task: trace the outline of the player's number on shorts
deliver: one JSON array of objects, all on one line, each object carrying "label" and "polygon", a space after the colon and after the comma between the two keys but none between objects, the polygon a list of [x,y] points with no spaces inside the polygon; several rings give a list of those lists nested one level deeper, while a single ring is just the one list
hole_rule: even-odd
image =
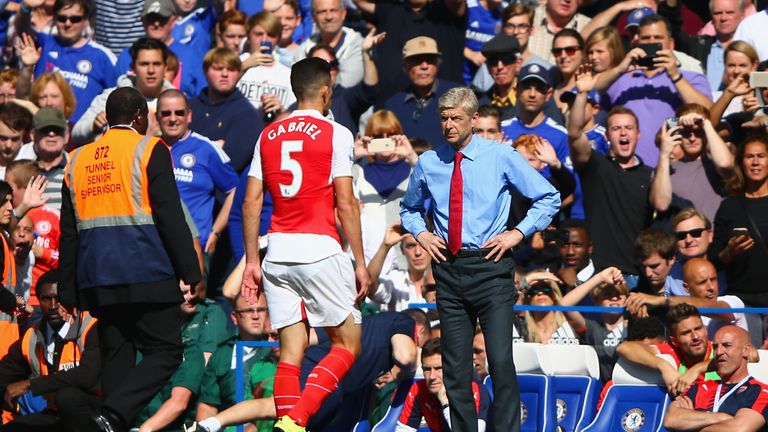
[{"label": "player's number on shorts", "polygon": [[281,153],[281,164],[280,169],[283,171],[287,171],[291,172],[293,179],[291,183],[287,185],[283,184],[279,184],[282,196],[287,198],[294,197],[300,190],[303,180],[303,173],[302,168],[299,162],[291,157],[291,153],[299,152],[303,151],[303,141],[299,140],[287,140],[282,142]]}]

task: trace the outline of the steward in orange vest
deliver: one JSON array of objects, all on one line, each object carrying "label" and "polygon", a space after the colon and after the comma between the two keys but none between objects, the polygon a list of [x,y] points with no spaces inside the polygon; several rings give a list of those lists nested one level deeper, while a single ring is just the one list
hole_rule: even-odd
[{"label": "steward in orange vest", "polygon": [[[97,394],[101,365],[96,320],[87,313],[70,315],[59,305],[57,290],[58,271],[52,270],[41,276],[38,285],[38,294],[42,316],[41,321],[27,330],[22,338],[12,345],[7,355],[0,362],[0,389],[3,393],[4,408],[17,414],[14,421],[3,426],[2,431],[46,431],[63,429],[66,424],[67,430],[83,430],[88,426],[83,421],[91,408],[96,408],[100,402]],[[83,406],[89,408],[83,413]]]},{"label": "steward in orange vest", "polygon": [[[107,99],[106,114],[109,130],[94,142],[72,151],[65,172],[62,194],[60,250],[59,262],[61,301],[67,308],[76,304],[98,318],[103,362],[102,373],[103,406],[93,414],[91,430],[126,430],[139,413],[168,380],[182,361],[180,305],[183,301],[180,280],[194,287],[202,278],[189,227],[185,223],[168,147],[157,137],[146,136],[149,113],[145,98],[135,88],[121,87],[111,92]],[[135,362],[137,346],[144,355],[139,363]]]},{"label": "steward in orange vest", "polygon": [[16,261],[9,237],[6,231],[11,221],[13,209],[11,199],[13,190],[9,183],[0,180],[0,228],[0,242],[3,246],[0,248],[2,267],[0,274],[2,278],[0,293],[0,335],[0,358],[6,355],[10,346],[19,339],[19,330],[14,309],[17,304],[15,293],[16,287]]}]

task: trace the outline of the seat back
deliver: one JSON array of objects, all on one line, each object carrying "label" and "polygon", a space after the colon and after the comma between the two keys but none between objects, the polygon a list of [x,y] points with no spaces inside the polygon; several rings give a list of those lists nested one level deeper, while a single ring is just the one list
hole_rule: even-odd
[{"label": "seat back", "polygon": [[666,392],[662,387],[654,385],[633,385],[615,384],[607,392],[603,404],[594,421],[581,431],[584,432],[620,431],[643,432],[651,432],[666,431],[663,427],[664,416],[670,401]]},{"label": "seat back", "polygon": [[[557,425],[555,419],[555,396],[550,387],[550,377],[545,375],[529,374],[518,374],[518,382],[520,389],[521,413],[521,432],[554,432]],[[493,400],[493,384],[492,377],[488,376],[483,382]]]},{"label": "seat back", "polygon": [[577,431],[589,424],[594,419],[596,403],[599,397],[601,386],[599,379],[599,360],[593,347],[586,345],[544,345],[540,349],[542,355],[550,361],[552,387],[555,392],[555,412],[558,425],[567,431]]},{"label": "seat back", "polygon": [[370,432],[391,432],[395,430],[397,423],[402,412],[404,403],[412,385],[416,380],[412,379],[408,379],[401,382],[396,389],[391,403],[385,415],[373,428]]},{"label": "seat back", "polygon": [[748,368],[749,374],[758,380],[765,383],[768,382],[768,350],[758,350],[759,358],[759,362],[755,363],[748,363]]},{"label": "seat back", "polygon": [[[657,370],[642,366],[620,358],[613,370],[613,385],[606,394],[603,404],[594,421],[582,431],[586,432],[612,430],[622,430],[636,432],[647,432],[665,431],[663,424],[664,415],[670,401],[665,389],[663,379]],[[674,360],[667,355],[658,355],[674,366]]]}]

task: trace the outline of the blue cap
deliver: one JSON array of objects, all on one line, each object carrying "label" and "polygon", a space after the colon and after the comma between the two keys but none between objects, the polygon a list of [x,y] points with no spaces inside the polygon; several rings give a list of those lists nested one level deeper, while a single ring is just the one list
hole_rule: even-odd
[{"label": "blue cap", "polygon": [[624,28],[625,30],[631,27],[635,26],[639,26],[640,22],[646,17],[656,15],[656,12],[652,9],[646,7],[631,10],[627,17],[627,22]]},{"label": "blue cap", "polygon": [[538,64],[534,63],[528,63],[522,67],[518,75],[518,83],[521,83],[526,80],[531,79],[536,79],[547,85],[551,87],[553,85],[550,81],[550,74],[548,69]]},{"label": "blue cap", "polygon": [[[560,101],[567,104],[571,103],[575,98],[578,92],[576,87],[564,92],[560,96]],[[595,104],[600,104],[600,93],[595,89],[593,89],[588,93],[587,100]]]}]

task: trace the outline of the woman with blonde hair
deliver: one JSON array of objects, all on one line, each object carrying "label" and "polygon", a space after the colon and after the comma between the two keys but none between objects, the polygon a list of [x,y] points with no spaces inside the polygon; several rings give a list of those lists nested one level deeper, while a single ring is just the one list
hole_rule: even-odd
[{"label": "woman with blonde hair", "polygon": [[749,43],[742,41],[732,41],[723,53],[724,65],[724,71],[720,87],[713,92],[714,103],[710,110],[712,123],[717,124],[722,117],[741,112],[753,112],[758,110],[760,104],[754,91],[749,85],[749,74],[758,70],[759,60],[756,50]]}]

